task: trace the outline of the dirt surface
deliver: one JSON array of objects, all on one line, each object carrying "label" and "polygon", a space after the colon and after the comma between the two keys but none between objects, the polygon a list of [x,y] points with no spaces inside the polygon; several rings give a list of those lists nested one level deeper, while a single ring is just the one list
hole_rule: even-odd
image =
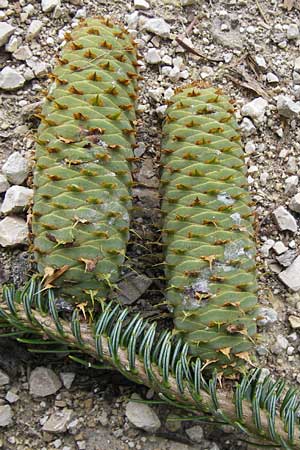
[{"label": "dirt surface", "polygon": [[[300,382],[300,290],[291,289],[279,279],[280,273],[290,266],[293,279],[300,278],[300,270],[293,264],[299,254],[300,234],[299,214],[290,203],[299,190],[300,160],[299,128],[300,101],[300,12],[295,1],[195,0],[161,1],[155,0],[141,1],[53,0],[49,11],[42,10],[40,1],[26,1],[0,0],[0,21],[15,27],[0,50],[1,68],[10,67],[24,77],[23,85],[15,89],[0,89],[0,165],[16,150],[31,162],[38,119],[33,115],[49,82],[47,77],[64,42],[64,33],[76,25],[80,17],[108,15],[128,26],[138,43],[142,58],[138,126],[136,158],[133,169],[136,186],[133,191],[135,202],[132,226],[134,230],[128,250],[129,261],[124,271],[123,300],[134,309],[143,309],[145,316],[167,320],[169,311],[157,307],[163,300],[162,292],[164,285],[160,264],[162,260],[159,233],[161,222],[158,193],[161,128],[166,102],[176,86],[201,79],[220,87],[235,100],[236,112],[245,146],[249,186],[255,205],[257,228],[259,298],[262,309],[256,355],[258,364],[275,376],[282,376],[298,387]],[[221,429],[204,425],[205,437],[190,438],[185,429],[196,426],[188,421],[178,422],[165,420],[178,412],[161,405],[150,405],[159,415],[163,426],[153,435],[137,429],[127,419],[125,409],[129,398],[134,392],[152,399],[153,394],[122,379],[119,375],[79,366],[62,354],[51,357],[29,353],[24,346],[8,341],[0,341],[1,368],[9,377],[9,383],[0,386],[0,408],[9,404],[14,417],[9,425],[0,428],[0,448],[23,450],[123,449],[182,450],[192,448],[212,450],[246,449],[248,445],[234,438],[229,427]],[[10,281],[20,285],[32,271],[27,244],[0,249],[0,282]],[[35,399],[29,389],[30,372],[39,365],[51,368],[58,374],[70,372],[76,376],[70,388],[63,387],[48,397]],[[68,408],[72,411],[71,426],[61,433],[43,431],[43,426],[52,413]],[[292,217],[294,231],[279,228],[273,213],[281,205]],[[171,28],[162,35],[161,25],[156,33],[147,31],[147,22],[152,18],[162,18]],[[28,32],[36,20],[40,21],[40,30],[33,39]],[[137,282],[130,277],[137,272],[145,276]],[[19,398],[12,402],[7,399],[7,392],[11,392]],[[283,106],[279,95],[286,95],[288,106]],[[21,185],[30,187],[30,174]],[[27,219],[25,213],[18,213],[18,218]],[[258,103],[248,105],[255,98]]]}]

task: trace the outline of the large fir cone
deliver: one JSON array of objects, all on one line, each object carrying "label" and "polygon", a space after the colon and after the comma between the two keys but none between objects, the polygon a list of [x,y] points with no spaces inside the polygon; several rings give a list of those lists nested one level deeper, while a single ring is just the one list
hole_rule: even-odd
[{"label": "large fir cone", "polygon": [[178,92],[171,100],[164,126],[162,190],[163,196],[162,208],[165,215],[163,236],[166,247],[166,273],[168,281],[167,301],[173,310],[175,327],[192,346],[193,353],[206,360],[208,369],[215,367],[227,374],[248,359],[256,328],[253,314],[256,303],[255,245],[253,239],[253,217],[247,187],[243,154],[232,105],[219,89],[203,88],[195,84]]},{"label": "large fir cone", "polygon": [[76,303],[88,295],[104,295],[107,287],[118,280],[120,266],[124,260],[125,251],[129,228],[129,218],[128,211],[131,205],[130,189],[131,181],[129,163],[135,138],[134,124],[135,116],[135,101],[137,97],[137,58],[135,46],[127,31],[103,18],[86,19],[70,34],[66,35],[67,43],[52,75],[53,81],[43,106],[36,147],[36,161],[34,179],[35,190],[32,225],[34,248],[39,272],[45,276],[45,286],[59,287],[62,295],[73,296]]}]

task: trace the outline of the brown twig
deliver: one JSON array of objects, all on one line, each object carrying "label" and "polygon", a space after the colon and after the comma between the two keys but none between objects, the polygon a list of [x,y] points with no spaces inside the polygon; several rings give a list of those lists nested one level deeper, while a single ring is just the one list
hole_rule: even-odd
[{"label": "brown twig", "polygon": [[212,58],[205,55],[196,50],[185,42],[180,36],[176,37],[176,42],[182,47],[190,53],[191,53],[198,56],[203,59],[214,62],[222,62],[223,60],[219,58]]},{"label": "brown twig", "polygon": [[256,1],[256,5],[258,10],[266,24],[270,24],[269,23],[261,6],[259,2],[259,0],[254,0]]}]

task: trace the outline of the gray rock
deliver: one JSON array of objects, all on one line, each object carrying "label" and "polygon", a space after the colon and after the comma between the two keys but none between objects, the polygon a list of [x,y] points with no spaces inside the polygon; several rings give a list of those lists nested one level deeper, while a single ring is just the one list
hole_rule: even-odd
[{"label": "gray rock", "polygon": [[151,19],[147,19],[144,24],[142,28],[149,32],[150,32],[161,37],[168,38],[170,37],[170,27],[169,25],[164,19],[160,18],[153,18]]},{"label": "gray rock", "polygon": [[9,38],[13,33],[15,29],[15,27],[14,27],[9,24],[5,22],[0,22],[0,46],[6,44]]},{"label": "gray rock", "polygon": [[26,223],[23,219],[15,217],[7,217],[0,221],[0,245],[3,247],[11,247],[27,243],[28,233],[28,227]]},{"label": "gray rock", "polygon": [[290,206],[289,204],[290,209],[298,213],[300,213],[300,193],[298,193],[291,199]]},{"label": "gray rock", "polygon": [[287,248],[282,241],[278,241],[274,244],[273,248],[277,255],[280,255],[288,250],[288,246]]},{"label": "gray rock", "polygon": [[42,428],[42,430],[51,433],[63,433],[67,431],[67,427],[72,418],[73,414],[73,411],[67,408],[64,408],[64,409],[54,412],[45,423]]},{"label": "gray rock", "polygon": [[257,311],[257,325],[262,326],[266,326],[271,324],[277,322],[278,318],[278,314],[277,313],[274,309],[267,307],[260,307]]},{"label": "gray rock", "polygon": [[42,61],[32,58],[28,60],[27,59],[27,64],[33,71],[37,78],[42,77],[46,75],[48,71],[48,67],[46,63]]},{"label": "gray rock", "polygon": [[0,73],[0,88],[4,90],[12,90],[17,89],[23,86],[25,82],[25,79],[21,73],[20,73],[16,70],[6,65]]},{"label": "gray rock", "polygon": [[284,253],[276,257],[276,259],[281,265],[285,267],[289,267],[297,256],[297,251],[291,249],[284,252]]},{"label": "gray rock", "polygon": [[134,12],[125,16],[125,19],[129,28],[134,30],[137,28],[139,20],[139,15],[138,11],[134,11]]},{"label": "gray rock", "polygon": [[8,52],[12,53],[15,52],[22,43],[22,40],[20,36],[11,36],[11,37],[5,46],[5,50]]},{"label": "gray rock", "polygon": [[136,9],[147,10],[151,7],[150,6],[149,3],[145,0],[134,0],[134,6]]},{"label": "gray rock", "polygon": [[0,193],[6,192],[6,191],[9,187],[10,186],[5,176],[1,174],[0,175]]},{"label": "gray rock", "polygon": [[242,49],[244,44],[242,34],[241,36],[240,32],[236,29],[231,30],[229,29],[225,31],[222,28],[222,21],[217,17],[212,24],[211,30],[212,36],[217,43],[225,47],[233,49],[235,48]]},{"label": "gray rock", "polygon": [[13,57],[17,59],[18,60],[26,61],[28,59],[32,56],[32,53],[29,47],[27,45],[25,46],[21,46],[13,53]]},{"label": "gray rock", "polygon": [[10,425],[12,422],[13,413],[11,407],[8,405],[0,405],[0,427],[4,427]]},{"label": "gray rock", "polygon": [[267,239],[261,247],[260,249],[260,253],[265,257],[267,257],[269,256],[269,252],[270,250],[273,246],[275,242],[273,239]]},{"label": "gray rock", "polygon": [[268,103],[263,97],[259,97],[244,105],[241,110],[241,114],[244,116],[248,116],[258,122],[262,122],[265,112],[267,105],[268,107]]},{"label": "gray rock", "polygon": [[278,226],[280,230],[289,230],[293,232],[297,232],[297,223],[295,219],[292,214],[291,214],[282,206],[280,206],[274,210],[273,213],[275,219]]},{"label": "gray rock", "polygon": [[29,41],[33,39],[37,36],[38,36],[43,26],[43,22],[39,20],[32,20],[28,28],[26,36],[26,40]]},{"label": "gray rock", "polygon": [[7,191],[3,203],[1,207],[1,211],[3,214],[7,214],[15,212],[21,212],[27,209],[32,199],[33,195],[33,190],[22,186],[11,186]]},{"label": "gray rock", "polygon": [[200,425],[196,425],[186,430],[186,433],[188,436],[193,442],[200,443],[203,441],[204,434],[203,429]]},{"label": "gray rock", "polygon": [[55,394],[62,386],[62,384],[59,378],[54,371],[45,367],[37,367],[32,371],[30,375],[29,382],[30,394],[36,397],[44,397]]},{"label": "gray rock", "polygon": [[296,193],[297,191],[297,187],[299,182],[299,178],[297,175],[294,175],[287,177],[285,181],[285,193],[288,194],[292,195]]},{"label": "gray rock", "polygon": [[156,49],[155,48],[151,48],[146,52],[145,57],[145,59],[147,63],[152,64],[158,64],[161,60],[160,52]]},{"label": "gray rock", "polygon": [[278,344],[281,349],[286,350],[288,348],[289,344],[288,340],[283,336],[282,335],[278,335],[276,339],[277,344]]},{"label": "gray rock", "polygon": [[299,36],[299,28],[297,24],[291,24],[288,26],[287,33],[287,39],[292,40],[297,39]]},{"label": "gray rock", "polygon": [[41,4],[43,13],[44,12],[50,12],[56,8],[56,7],[61,5],[61,0],[42,0]]},{"label": "gray rock", "polygon": [[127,304],[131,304],[138,300],[149,287],[152,284],[152,280],[144,275],[140,274],[131,274],[122,280],[118,285],[118,298],[122,303]]},{"label": "gray rock", "polygon": [[64,386],[66,389],[70,389],[75,378],[76,374],[72,372],[61,372],[60,375],[60,377]]},{"label": "gray rock", "polygon": [[300,256],[298,256],[294,261],[287,269],[283,271],[278,275],[280,280],[290,289],[295,292],[299,291],[300,289]]},{"label": "gray rock", "polygon": [[289,96],[281,94],[277,98],[277,109],[280,115],[281,115],[287,118],[292,118],[298,115],[300,111],[300,102],[294,102]]},{"label": "gray rock", "polygon": [[7,178],[10,183],[18,185],[21,184],[25,181],[29,174],[30,168],[28,160],[22,156],[19,152],[13,152],[8,158],[2,168],[3,173]]},{"label": "gray rock", "polygon": [[248,117],[244,117],[241,123],[240,127],[243,134],[247,137],[256,133],[256,129],[253,123]]},{"label": "gray rock", "polygon": [[8,391],[5,397],[6,401],[7,401],[11,404],[17,402],[19,400],[19,396],[12,391]]},{"label": "gray rock", "polygon": [[1,369],[0,372],[0,386],[5,386],[3,385],[9,384],[10,380],[8,375],[4,372]]},{"label": "gray rock", "polygon": [[[160,427],[161,423],[157,415],[147,404],[134,402],[135,401],[129,401],[126,406],[126,413],[125,411],[126,416],[131,423],[138,428],[140,428],[147,432],[151,433],[155,433]],[[141,400],[139,396],[134,393],[131,398],[134,400]]]}]

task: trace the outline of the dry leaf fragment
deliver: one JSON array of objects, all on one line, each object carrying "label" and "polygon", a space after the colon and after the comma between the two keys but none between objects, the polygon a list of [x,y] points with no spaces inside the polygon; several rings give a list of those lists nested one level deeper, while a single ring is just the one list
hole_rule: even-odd
[{"label": "dry leaf fragment", "polygon": [[219,352],[223,354],[229,359],[230,359],[230,355],[231,347],[225,347],[227,348],[223,348],[219,349]]},{"label": "dry leaf fragment", "polygon": [[235,356],[237,356],[239,358],[244,360],[249,363],[249,364],[253,366],[253,363],[250,358],[249,352],[239,352],[241,353],[236,353]]},{"label": "dry leaf fragment", "polygon": [[79,258],[79,261],[83,262],[85,265],[85,271],[88,272],[93,272],[95,270],[97,262],[98,262],[98,258],[91,259],[81,258],[83,257]]},{"label": "dry leaf fragment", "polygon": [[45,267],[44,272],[44,286],[46,290],[55,286],[51,284],[55,281],[55,280],[59,278],[62,274],[68,270],[70,266],[69,265],[65,265],[61,267],[57,269],[56,269],[50,266]]}]

